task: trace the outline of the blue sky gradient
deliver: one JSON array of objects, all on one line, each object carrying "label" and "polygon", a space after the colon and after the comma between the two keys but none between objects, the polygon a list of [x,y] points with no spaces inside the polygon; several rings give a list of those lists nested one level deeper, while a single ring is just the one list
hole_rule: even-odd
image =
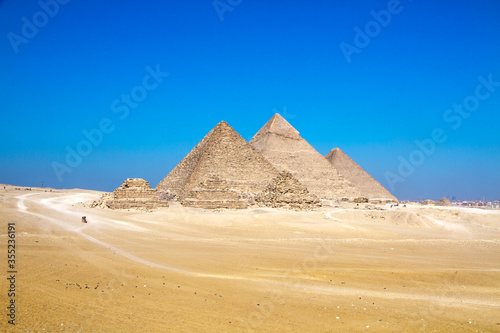
[{"label": "blue sky gradient", "polygon": [[[142,177],[155,186],[219,121],[225,120],[248,141],[276,111],[281,114],[323,155],[338,146],[400,199],[437,199],[447,196],[463,199],[500,199],[500,2],[494,0],[439,2],[427,0],[383,1],[236,1],[129,1],[111,2],[54,0],[25,2],[2,0],[0,4],[0,89],[1,96],[0,182],[24,186],[39,186],[41,181],[53,188],[83,188],[111,191],[129,177]],[[67,162],[68,149],[88,148],[84,132],[101,131],[84,155],[70,166]],[[414,142],[432,139],[433,130],[440,128],[446,139],[425,152]],[[454,112],[452,107],[466,102],[473,111]],[[356,52],[345,56],[341,44],[356,48]],[[131,94],[138,98],[127,103],[121,98]],[[401,166],[403,159],[411,164],[412,172]],[[103,121],[109,125],[105,134],[99,127]],[[163,73],[157,80],[150,74],[155,71]],[[356,35],[360,29],[366,38]]]}]

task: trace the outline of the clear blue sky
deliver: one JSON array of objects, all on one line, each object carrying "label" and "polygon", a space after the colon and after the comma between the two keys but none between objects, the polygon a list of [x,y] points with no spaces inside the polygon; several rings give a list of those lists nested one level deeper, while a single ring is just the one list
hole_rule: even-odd
[{"label": "clear blue sky", "polygon": [[[496,0],[458,1],[404,0],[400,1],[252,1],[246,0],[194,1],[26,1],[4,0],[0,2],[0,68],[1,120],[0,143],[0,182],[24,186],[39,186],[41,181],[54,188],[84,188],[111,191],[129,177],[142,177],[155,186],[220,120],[225,120],[248,141],[275,112],[281,113],[322,155],[338,146],[402,200],[454,196],[460,199],[500,199],[500,2]],[[428,139],[436,146],[429,151],[422,151],[415,142]],[[82,154],[67,163],[68,149]],[[85,137],[84,130],[94,134],[94,145]],[[439,127],[442,131],[438,141],[431,133]]]}]

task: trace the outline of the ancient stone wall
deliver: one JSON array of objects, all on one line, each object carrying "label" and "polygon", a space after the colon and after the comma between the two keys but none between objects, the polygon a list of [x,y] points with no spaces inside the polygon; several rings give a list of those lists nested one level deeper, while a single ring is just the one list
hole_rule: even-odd
[{"label": "ancient stone wall", "polygon": [[113,209],[148,209],[146,210],[154,209],[162,207],[169,207],[168,202],[164,201],[140,200],[133,200],[135,199],[129,200],[120,199],[116,200],[113,200],[107,203],[107,207]]}]

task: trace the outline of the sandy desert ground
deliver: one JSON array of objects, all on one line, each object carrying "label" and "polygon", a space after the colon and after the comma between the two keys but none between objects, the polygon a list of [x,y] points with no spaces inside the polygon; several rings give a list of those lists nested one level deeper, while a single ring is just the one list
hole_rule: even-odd
[{"label": "sandy desert ground", "polygon": [[[7,252],[7,224],[16,223],[16,326],[9,325],[5,309],[0,328],[10,332],[269,332],[356,332],[363,331],[396,332],[500,332],[500,211],[462,208],[409,206],[391,208],[382,204],[376,209],[365,209],[365,204],[332,204],[312,213],[260,208],[211,212],[174,205],[151,212],[89,208],[83,204],[97,199],[102,193],[88,190],[52,190],[34,188],[30,191],[3,184],[0,188],[1,251]],[[0,283],[1,303],[7,307],[9,282],[3,277]],[[8,271],[6,253],[1,263],[2,273]],[[82,214],[88,217],[88,224],[81,223]]]}]

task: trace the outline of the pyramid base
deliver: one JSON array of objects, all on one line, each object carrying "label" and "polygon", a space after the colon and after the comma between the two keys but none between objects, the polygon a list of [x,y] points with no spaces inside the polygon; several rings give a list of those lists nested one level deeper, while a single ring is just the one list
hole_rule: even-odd
[{"label": "pyramid base", "polygon": [[164,201],[142,200],[115,199],[110,201],[106,202],[106,206],[111,209],[144,209],[149,210],[158,208],[163,207],[167,207],[169,206],[168,202]]},{"label": "pyramid base", "polygon": [[182,201],[181,200],[181,204],[185,206],[190,207],[208,209],[245,209],[248,207],[246,202],[237,200],[202,200],[190,199],[186,199]]}]

